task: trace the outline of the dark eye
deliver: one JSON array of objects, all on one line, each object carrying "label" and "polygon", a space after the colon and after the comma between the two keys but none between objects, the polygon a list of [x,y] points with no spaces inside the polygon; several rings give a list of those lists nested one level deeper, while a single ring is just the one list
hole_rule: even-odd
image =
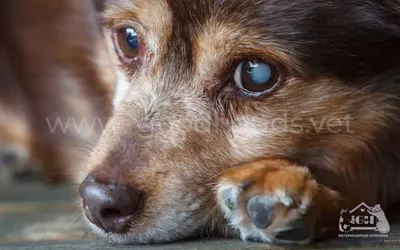
[{"label": "dark eye", "polygon": [[280,81],[280,73],[277,67],[273,64],[264,60],[258,59],[246,59],[241,62],[236,69],[234,76],[234,80],[237,86],[244,92],[249,95],[256,96],[268,93],[272,91],[276,87]]},{"label": "dark eye", "polygon": [[114,43],[119,56],[123,59],[124,62],[128,63],[137,60],[138,54],[139,56],[140,47],[140,43],[138,34],[134,28],[130,27],[125,27],[117,30],[114,34]]}]

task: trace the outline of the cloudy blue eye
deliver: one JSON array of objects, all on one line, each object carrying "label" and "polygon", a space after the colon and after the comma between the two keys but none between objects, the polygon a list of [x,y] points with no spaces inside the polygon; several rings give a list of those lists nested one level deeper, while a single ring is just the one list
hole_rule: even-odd
[{"label": "cloudy blue eye", "polygon": [[117,51],[119,55],[123,60],[125,62],[129,63],[133,60],[137,59],[140,49],[140,39],[138,34],[134,28],[130,27],[126,27],[116,30],[114,37],[114,43]]},{"label": "cloudy blue eye", "polygon": [[264,84],[268,83],[271,78],[272,75],[271,68],[268,64],[265,63],[249,62],[248,67],[248,72],[247,72],[251,79],[255,84]]},{"label": "cloudy blue eye", "polygon": [[272,64],[263,60],[257,59],[246,59],[241,62],[236,69],[234,76],[234,80],[237,86],[247,94],[252,95],[260,95],[272,91],[279,82],[279,72],[276,67]]}]

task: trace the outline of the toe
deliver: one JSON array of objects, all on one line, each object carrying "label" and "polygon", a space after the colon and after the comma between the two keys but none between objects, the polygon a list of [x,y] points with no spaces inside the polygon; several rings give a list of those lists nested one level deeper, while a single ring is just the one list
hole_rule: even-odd
[{"label": "toe", "polygon": [[233,187],[223,191],[223,200],[227,208],[231,211],[236,210],[238,206],[238,197],[240,192],[239,188],[235,187]]},{"label": "toe", "polygon": [[237,208],[237,204],[236,199],[235,199],[233,194],[234,192],[233,188],[229,189],[228,189],[223,192],[223,197],[225,205],[231,210],[231,211],[236,209]]}]

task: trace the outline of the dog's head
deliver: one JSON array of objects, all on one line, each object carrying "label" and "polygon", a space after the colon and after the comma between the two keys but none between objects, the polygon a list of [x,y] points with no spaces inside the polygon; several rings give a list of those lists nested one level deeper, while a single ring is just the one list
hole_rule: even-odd
[{"label": "dog's head", "polygon": [[400,51],[399,10],[391,0],[352,0],[346,1],[286,0],[115,0],[108,3],[105,17],[122,69],[129,80],[129,87],[122,102],[109,122],[90,160],[88,171],[90,175],[81,186],[85,210],[94,231],[117,242],[132,243],[162,242],[180,239],[197,234],[200,229],[225,228],[214,200],[214,189],[217,178],[228,167],[266,157],[285,158],[311,167],[316,165],[320,169],[330,169],[338,162],[350,163],[351,159],[348,153],[360,152],[369,146],[369,142],[381,136],[381,128],[389,123],[388,114],[393,113],[396,100],[392,95],[397,89],[395,78],[400,66]]}]

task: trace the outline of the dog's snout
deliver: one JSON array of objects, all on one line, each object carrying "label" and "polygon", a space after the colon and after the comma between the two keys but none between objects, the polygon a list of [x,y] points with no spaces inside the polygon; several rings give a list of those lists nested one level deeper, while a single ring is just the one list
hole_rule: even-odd
[{"label": "dog's snout", "polygon": [[129,185],[123,184],[110,184],[99,182],[94,176],[89,175],[82,183],[78,189],[83,200],[83,205],[85,213],[88,219],[94,224],[108,232],[119,233],[125,232],[130,221],[138,209],[142,196],[142,192]]}]

